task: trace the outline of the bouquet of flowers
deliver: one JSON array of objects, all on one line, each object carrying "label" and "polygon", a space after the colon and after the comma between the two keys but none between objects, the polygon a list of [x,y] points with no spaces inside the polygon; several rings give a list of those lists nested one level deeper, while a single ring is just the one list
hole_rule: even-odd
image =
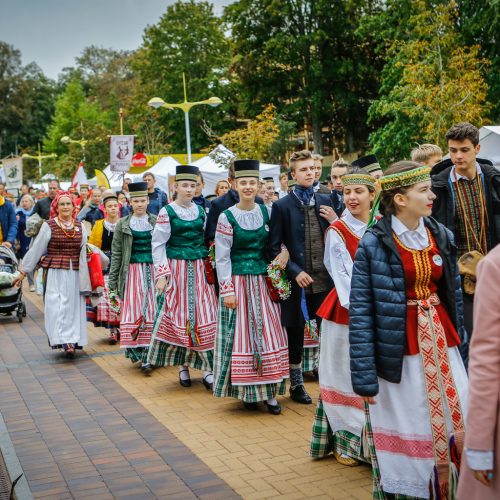
[{"label": "bouquet of flowers", "polygon": [[215,255],[215,243],[213,242],[210,244],[208,256],[204,260],[206,279],[209,284],[215,284],[215,275],[214,270],[216,266]]},{"label": "bouquet of flowers", "polygon": [[291,285],[286,275],[285,270],[280,267],[274,259],[268,266],[266,279],[272,300],[275,302],[279,302],[288,299],[291,293]]},{"label": "bouquet of flowers", "polygon": [[113,290],[110,290],[109,295],[109,300],[110,306],[115,313],[119,314],[120,312],[121,306],[121,302],[119,297],[117,291]]}]

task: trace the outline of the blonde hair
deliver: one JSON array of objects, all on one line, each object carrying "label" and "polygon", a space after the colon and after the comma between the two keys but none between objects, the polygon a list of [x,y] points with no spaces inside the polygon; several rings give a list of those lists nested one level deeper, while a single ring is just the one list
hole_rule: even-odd
[{"label": "blonde hair", "polygon": [[324,158],[322,155],[318,154],[312,154],[312,157],[314,161],[319,161],[323,162]]},{"label": "blonde hair", "polygon": [[300,150],[302,151],[297,151],[292,154],[289,160],[289,166],[291,171],[294,172],[296,167],[296,163],[302,161],[310,159],[314,158],[313,157],[312,153],[308,150]]},{"label": "blonde hair", "polygon": [[442,156],[442,151],[440,147],[434,144],[422,144],[415,148],[411,152],[411,160],[415,162],[421,163],[425,163],[433,156],[437,155]]},{"label": "blonde hair", "polygon": [[345,168],[349,169],[350,167],[349,163],[346,161],[341,157],[332,164],[331,168],[335,168],[337,167],[341,168]]},{"label": "blonde hair", "polygon": [[216,185],[215,192],[216,196],[219,196],[218,192],[220,187],[222,184],[223,183],[227,184],[229,190],[230,186],[229,181],[225,180],[219,180]]}]

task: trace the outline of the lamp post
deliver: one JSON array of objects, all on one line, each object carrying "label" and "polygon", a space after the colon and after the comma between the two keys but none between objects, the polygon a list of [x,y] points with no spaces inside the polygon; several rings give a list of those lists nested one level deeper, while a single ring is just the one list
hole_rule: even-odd
[{"label": "lamp post", "polygon": [[197,105],[207,105],[215,107],[221,104],[222,100],[217,97],[211,97],[208,99],[202,101],[190,102],[187,101],[187,96],[185,75],[183,72],[183,80],[184,100],[183,102],[174,104],[165,102],[161,98],[155,97],[149,100],[148,105],[156,109],[163,107],[170,109],[181,109],[184,113],[185,119],[186,141],[186,146],[188,159],[188,163],[191,163],[191,151],[190,130],[189,113],[192,108]]},{"label": "lamp post", "polygon": [[40,144],[38,144],[38,154],[36,155],[31,155],[26,153],[22,155],[23,160],[24,159],[34,159],[38,160],[39,176],[40,180],[42,176],[42,160],[45,159],[56,158],[58,154],[48,154],[42,155],[40,147]]},{"label": "lamp post", "polygon": [[87,145],[88,141],[82,137],[80,140],[76,140],[71,138],[68,136],[64,136],[61,138],[61,142],[65,144],[77,144],[81,146],[82,148],[82,160],[84,164],[86,160],[85,155],[85,146]]}]

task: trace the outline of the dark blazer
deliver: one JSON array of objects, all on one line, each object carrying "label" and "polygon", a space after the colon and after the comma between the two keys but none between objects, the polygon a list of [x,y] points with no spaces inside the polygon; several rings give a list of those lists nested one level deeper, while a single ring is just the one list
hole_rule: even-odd
[{"label": "dark blazer", "polygon": [[317,191],[316,192],[320,194],[330,194],[331,190],[327,188],[329,187],[322,185],[324,184],[319,183],[319,187]]},{"label": "dark blazer", "polygon": [[50,218],[50,207],[53,200],[49,197],[45,197],[40,199],[36,202],[33,212],[39,215],[42,219],[47,220]]},{"label": "dark blazer", "polygon": [[[433,204],[432,216],[438,221],[445,225],[455,236],[455,203],[453,191],[449,177],[453,164],[449,158],[440,162],[433,167],[431,172],[432,190],[436,195],[436,199]],[[489,222],[488,239],[488,248],[491,249],[500,243],[500,171],[496,169],[489,160],[477,158],[477,161],[481,168],[483,176],[483,184],[485,188],[485,198]]]},{"label": "dark blazer", "polygon": [[[401,382],[403,361],[406,345],[406,320],[407,304],[405,280],[403,265],[392,234],[391,219],[384,216],[373,228],[367,231],[361,240],[355,257],[351,285],[349,315],[349,327],[351,378],[355,394],[362,396],[375,396],[379,390],[378,377],[394,383]],[[443,261],[443,275],[438,287],[438,296],[448,312],[461,338],[464,339],[465,331],[463,325],[463,303],[460,278],[458,273],[457,252],[451,232],[432,218],[424,218],[424,222],[434,237]]]},{"label": "dark blazer", "polygon": [[340,218],[345,208],[345,205],[343,201],[343,197],[342,193],[341,193],[335,189],[334,189],[330,192],[330,196],[334,210],[338,217]]},{"label": "dark blazer", "polygon": [[[282,198],[273,203],[272,208],[270,224],[270,256],[273,260],[281,251],[281,244],[284,244],[290,254],[290,258],[286,270],[288,278],[294,282],[297,275],[304,270],[304,249],[305,231],[304,229],[305,219],[301,201],[292,193]],[[315,211],[323,234],[329,225],[328,221],[319,215],[319,209],[320,205],[326,205],[334,208],[329,195],[315,193]]]},{"label": "dark blazer", "polygon": [[[239,202],[239,194],[231,188],[227,193],[212,200],[207,217],[207,221],[205,229],[205,243],[208,248],[213,240],[214,242],[218,219],[221,213]],[[256,197],[256,203],[263,204],[263,201],[260,197]]]}]

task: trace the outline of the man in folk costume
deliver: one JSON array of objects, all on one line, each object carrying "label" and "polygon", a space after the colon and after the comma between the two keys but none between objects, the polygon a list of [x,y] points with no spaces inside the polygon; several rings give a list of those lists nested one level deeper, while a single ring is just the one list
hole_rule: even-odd
[{"label": "man in folk costume", "polygon": [[480,150],[478,129],[469,123],[460,123],[451,127],[446,134],[450,158],[434,165],[431,172],[432,188],[437,197],[433,207],[433,216],[453,232],[458,250],[459,266],[463,284],[464,316],[465,325],[469,338],[472,334],[473,314],[473,301],[475,285],[476,264],[495,246],[500,242],[500,173],[490,161],[476,158]]},{"label": "man in folk costume", "polygon": [[315,177],[314,162],[310,151],[304,150],[293,154],[290,159],[290,167],[292,175],[297,184],[291,194],[273,203],[270,228],[270,246],[271,258],[277,257],[284,245],[291,256],[285,269],[292,284],[291,297],[281,303],[282,323],[286,328],[288,335],[290,370],[290,395],[293,401],[303,404],[311,404],[312,401],[303,384],[302,367],[304,344],[304,337],[308,338],[309,346],[317,351],[319,344],[318,326],[321,320],[315,313],[333,286],[331,279],[323,264],[324,246],[324,233],[329,224],[337,218],[328,195],[314,193],[313,185]]},{"label": "man in folk costume", "polygon": [[374,498],[401,497],[446,499],[455,498],[467,405],[467,374],[458,348],[464,335],[461,290],[455,247],[450,231],[430,217],[435,196],[431,189],[430,168],[414,162],[402,161],[389,168],[380,182],[381,187],[380,210],[383,216],[372,228],[366,231],[358,246],[353,266],[349,304],[349,332],[351,377],[353,389],[366,402],[366,437],[373,469]]},{"label": "man in folk costume", "polygon": [[148,199],[147,182],[137,182],[128,184],[132,214],[120,219],[116,226],[112,244],[112,258],[109,278],[110,298],[113,304],[121,304],[120,331],[120,347],[126,350],[126,355],[133,363],[141,361],[141,369],[148,374],[152,368],[146,361],[148,349],[150,343],[156,309],[156,299],[153,281],[154,273],[151,245],[153,228],[156,222],[156,216],[147,213]]},{"label": "man in folk costume", "polygon": [[193,201],[200,173],[198,167],[187,165],[177,165],[174,188],[177,194],[175,201],[161,209],[153,232],[152,245],[153,260],[155,267],[155,285],[160,298],[154,331],[148,355],[148,362],[155,366],[178,366],[180,386],[191,387],[189,367],[204,371],[202,384],[211,392],[213,384],[212,368],[213,364],[213,352],[217,315],[217,301],[213,283],[208,281],[214,274],[206,275],[205,260],[209,254],[204,242],[204,230],[206,215],[204,208]]},{"label": "man in folk costume", "polygon": [[239,195],[239,202],[222,213],[219,218],[215,240],[216,265],[220,289],[220,307],[215,344],[214,365],[214,395],[218,397],[232,397],[242,400],[247,409],[257,409],[257,402],[265,402],[269,412],[277,416],[282,410],[275,396],[284,394],[289,371],[286,334],[280,322],[280,306],[271,299],[266,280],[267,267],[270,260],[267,256],[269,233],[269,212],[265,206],[254,201],[259,188],[259,162],[255,160],[236,160],[234,164],[235,172],[235,185]]},{"label": "man in folk costume", "polygon": [[342,217],[331,224],[326,233],[324,263],[335,285],[317,312],[318,316],[322,317],[319,374],[320,395],[314,420],[311,440],[310,453],[313,458],[323,458],[333,451],[338,462],[344,465],[354,466],[359,464],[358,460],[366,461],[367,451],[362,445],[362,437],[365,420],[363,400],[354,393],[351,381],[349,346],[349,297],[353,263],[357,248],[370,220],[370,209],[375,197],[375,179],[358,168],[352,168],[343,176],[345,211]]}]

